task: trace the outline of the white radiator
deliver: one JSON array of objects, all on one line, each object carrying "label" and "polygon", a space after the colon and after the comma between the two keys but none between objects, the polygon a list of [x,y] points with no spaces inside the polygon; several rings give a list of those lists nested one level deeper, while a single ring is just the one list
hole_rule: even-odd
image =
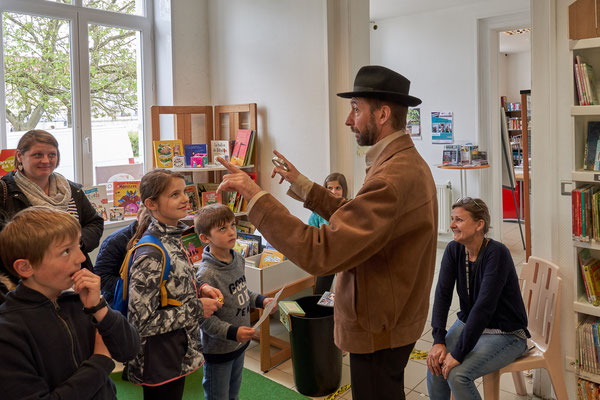
[{"label": "white radiator", "polygon": [[437,193],[438,211],[438,233],[446,233],[450,232],[450,220],[452,200],[452,190],[450,182],[446,184],[436,184]]}]

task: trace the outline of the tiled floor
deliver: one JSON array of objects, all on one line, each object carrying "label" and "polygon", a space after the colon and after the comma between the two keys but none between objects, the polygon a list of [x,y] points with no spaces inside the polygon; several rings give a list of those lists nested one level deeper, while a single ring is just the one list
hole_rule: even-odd
[{"label": "tiled floor", "polygon": [[[405,370],[405,391],[407,400],[414,400],[427,398],[426,373],[426,360],[409,360],[409,364]],[[524,260],[524,251],[521,244],[519,231],[517,223],[504,223],[503,227],[504,233],[503,241],[511,251],[517,270],[520,271],[520,266]],[[289,388],[295,389],[291,359],[262,375]],[[526,385],[530,397],[524,397],[516,395],[511,375],[505,374],[501,380],[501,400],[528,399],[538,399],[532,394],[532,382],[530,378],[526,378]],[[259,350],[258,342],[253,341],[246,352],[245,367],[254,371],[260,373]],[[430,331],[431,310],[430,306],[428,322],[424,329],[424,333],[415,346],[416,349],[428,351],[432,345],[432,339]],[[272,318],[271,323],[271,333],[276,336],[289,341],[288,333],[280,322]],[[347,354],[343,357],[342,386],[350,383],[349,364],[349,358]],[[448,322],[449,327],[456,319],[456,313],[458,309],[458,302],[456,297],[452,305]],[[437,280],[441,258],[443,254],[443,249],[438,249],[436,261],[436,273],[434,277],[434,288]],[[349,390],[335,399],[352,399],[351,391]],[[483,387],[478,379],[478,388],[483,397]],[[433,304],[433,289],[430,302]],[[315,399],[323,399],[323,396]]]}]

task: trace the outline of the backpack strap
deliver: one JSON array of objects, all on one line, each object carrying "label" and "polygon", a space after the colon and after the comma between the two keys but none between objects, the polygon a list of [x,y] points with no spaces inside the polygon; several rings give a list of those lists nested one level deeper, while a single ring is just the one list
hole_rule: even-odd
[{"label": "backpack strap", "polygon": [[[170,273],[171,261],[168,253],[160,239],[150,233],[146,233],[131,250],[134,251],[142,246],[151,246],[158,249],[161,253],[162,265],[162,271],[160,285],[161,306],[164,307],[168,305],[179,306],[183,303],[179,301],[168,298],[166,287],[166,282]],[[130,258],[130,263],[133,263],[133,257]]]}]

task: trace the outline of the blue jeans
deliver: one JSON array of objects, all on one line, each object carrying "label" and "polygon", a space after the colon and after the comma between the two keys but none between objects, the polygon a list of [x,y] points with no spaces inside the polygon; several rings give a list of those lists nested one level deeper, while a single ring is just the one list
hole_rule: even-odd
[{"label": "blue jeans", "polygon": [[[451,370],[447,381],[442,375],[436,376],[427,370],[427,381],[429,396],[431,400],[449,400],[452,392],[456,400],[477,399],[481,398],[474,382],[478,378],[494,371],[498,370],[512,362],[527,350],[527,341],[514,335],[491,334],[481,335],[481,336],[473,349],[466,356],[462,362]],[[465,326],[463,322],[457,319],[446,335],[446,348],[449,353],[454,349]]]},{"label": "blue jeans", "polygon": [[245,351],[236,358],[222,363],[216,363],[204,362],[204,369],[203,384],[205,400],[237,400],[241,385]]}]

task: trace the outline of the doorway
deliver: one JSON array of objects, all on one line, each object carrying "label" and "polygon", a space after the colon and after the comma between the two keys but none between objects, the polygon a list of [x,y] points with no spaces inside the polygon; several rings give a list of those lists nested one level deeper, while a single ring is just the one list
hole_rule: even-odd
[{"label": "doorway", "polygon": [[530,196],[531,134],[531,56],[530,27],[522,27],[498,32],[499,53],[498,58],[498,89],[500,96],[502,149],[502,225],[501,240],[509,249],[516,265],[522,264],[531,253]]}]

